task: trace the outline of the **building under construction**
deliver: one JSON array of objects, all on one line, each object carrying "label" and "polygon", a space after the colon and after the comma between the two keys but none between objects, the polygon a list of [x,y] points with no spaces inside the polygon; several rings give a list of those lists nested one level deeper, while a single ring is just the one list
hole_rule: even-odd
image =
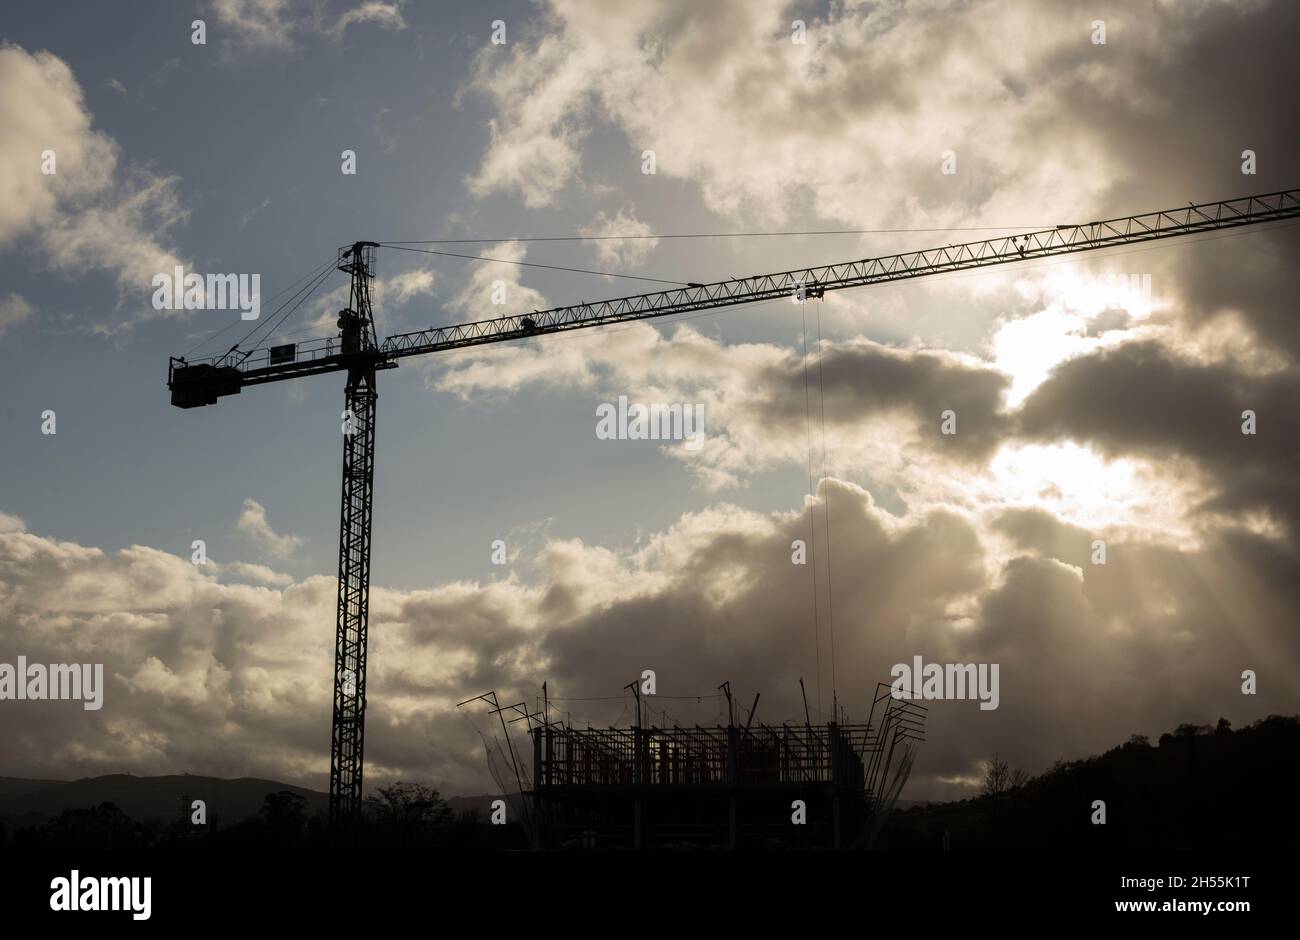
[{"label": "building under construction", "polygon": [[881,684],[865,723],[773,724],[729,721],[726,727],[643,727],[619,728],[577,728],[544,720],[531,724],[532,756],[531,822],[540,848],[657,849],[848,849],[867,848],[906,780],[924,730],[925,706],[891,697],[887,686]]}]

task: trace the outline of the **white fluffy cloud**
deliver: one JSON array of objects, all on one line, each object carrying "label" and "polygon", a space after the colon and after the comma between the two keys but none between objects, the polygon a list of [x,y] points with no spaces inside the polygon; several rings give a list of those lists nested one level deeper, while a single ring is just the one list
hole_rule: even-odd
[{"label": "white fluffy cloud", "polygon": [[404,305],[418,296],[432,293],[434,281],[433,272],[426,270],[411,270],[386,278],[380,278],[376,283],[377,297],[381,302],[390,301],[397,305]]},{"label": "white fluffy cloud", "polygon": [[302,545],[303,540],[296,535],[276,533],[269,523],[265,507],[253,499],[244,499],[242,511],[237,523],[238,530],[248,535],[273,556],[286,558]]},{"label": "white fluffy cloud", "polygon": [[289,17],[291,6],[290,0],[211,0],[211,7],[219,23],[233,29],[241,41],[249,46],[268,48],[281,48],[288,45],[292,29]]},{"label": "white fluffy cloud", "polygon": [[[609,217],[602,211],[591,223],[580,230],[581,235],[601,239],[594,242],[597,256],[602,263],[624,270],[633,269],[644,263],[658,245],[659,239],[651,237],[652,231],[648,225],[638,219],[632,211],[621,209],[615,216]],[[633,236],[625,238],[619,236]]]},{"label": "white fluffy cloud", "polygon": [[10,293],[0,297],[0,334],[3,334],[6,329],[30,317],[35,310],[27,300],[17,293]]},{"label": "white fluffy cloud", "polygon": [[350,26],[368,23],[377,25],[382,28],[395,31],[405,29],[407,25],[401,10],[401,2],[383,2],[383,0],[368,0],[343,12],[328,32],[332,36],[339,39]]},{"label": "white fluffy cloud", "polygon": [[[47,51],[32,52],[7,44],[0,47],[0,122],[7,130],[0,140],[0,249],[14,249],[21,238],[35,244],[46,262],[56,271],[74,277],[101,270],[114,277],[123,293],[144,296],[155,273],[171,270],[183,261],[162,243],[170,230],[188,217],[177,196],[177,179],[119,167],[119,147],[111,137],[94,129],[80,86],[67,63]],[[55,173],[42,173],[46,151],[53,152]],[[148,305],[138,304],[131,309],[153,313]],[[104,328],[125,325],[101,323]]]},{"label": "white fluffy cloud", "polygon": [[[371,288],[371,298],[377,319],[385,325],[385,330],[393,326],[394,320],[390,316],[399,313],[400,309],[419,297],[433,295],[436,275],[428,269],[415,269],[375,278]],[[308,306],[308,312],[303,322],[306,328],[315,335],[337,334],[337,314],[349,303],[350,285],[345,281],[329,292],[316,296]]]},{"label": "white fluffy cloud", "polygon": [[[538,38],[480,52],[475,86],[495,106],[488,149],[471,184],[473,192],[516,191],[530,208],[548,205],[583,172],[583,141],[596,123],[609,121],[629,138],[629,162],[654,149],[659,174],[694,181],[709,208],[727,216],[779,221],[810,206],[819,217],[857,223],[957,224],[978,214],[1017,222],[1026,205],[1044,218],[1070,218],[1091,204],[1118,169],[1100,142],[1082,133],[1048,152],[1034,146],[1033,135],[1080,86],[1120,81],[1113,68],[1063,70],[1057,62],[1091,49],[1084,20],[1038,3],[974,3],[955,8],[913,2],[906,12],[865,4],[834,5],[826,19],[809,18],[806,45],[792,42],[788,0],[726,0],[705,4],[686,0],[622,7],[553,0]],[[1127,9],[1125,19],[1132,32],[1149,31],[1160,16]],[[957,154],[957,174],[940,175],[943,153]]]},{"label": "white fluffy cloud", "polygon": [[388,30],[401,30],[407,27],[400,0],[368,0],[340,11],[320,4],[309,5],[301,0],[211,0],[211,8],[219,25],[230,31],[237,45],[255,49],[273,50],[291,47],[296,33],[302,30],[318,32],[338,41],[350,27],[363,24],[372,24]]},{"label": "white fluffy cloud", "polygon": [[448,302],[447,307],[457,313],[460,319],[470,321],[494,318],[510,313],[519,313],[548,307],[547,299],[538,291],[520,284],[521,267],[514,263],[525,260],[528,249],[525,243],[508,241],[482,247],[474,253],[484,258],[496,259],[499,263],[475,262],[463,287]]}]

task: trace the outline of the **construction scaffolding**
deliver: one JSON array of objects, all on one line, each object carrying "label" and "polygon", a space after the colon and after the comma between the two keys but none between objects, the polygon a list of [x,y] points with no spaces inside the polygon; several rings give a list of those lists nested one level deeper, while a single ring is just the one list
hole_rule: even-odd
[{"label": "construction scaffolding", "polygon": [[867,848],[883,816],[894,804],[911,768],[916,746],[923,740],[925,707],[916,702],[891,697],[888,685],[880,684],[865,723],[737,724],[730,718],[727,726],[599,728],[578,729],[544,719],[531,727],[533,762],[531,800],[538,845],[547,848]]}]

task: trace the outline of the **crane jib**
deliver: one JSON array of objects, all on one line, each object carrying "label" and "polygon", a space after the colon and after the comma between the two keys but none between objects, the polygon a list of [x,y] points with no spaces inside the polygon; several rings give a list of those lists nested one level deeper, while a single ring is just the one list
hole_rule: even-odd
[{"label": "crane jib", "polygon": [[[785,298],[816,299],[827,292],[1203,232],[1300,217],[1300,191],[1295,189],[1136,215],[897,254],[709,283],[691,282],[684,287],[388,336],[374,351],[376,368],[392,368],[400,358],[604,325]],[[237,393],[239,387],[348,369],[341,335],[246,351],[233,350],[221,356],[194,362],[173,359],[169,379],[174,404],[184,408],[214,403],[217,398]],[[374,252],[376,243],[360,242],[341,253],[340,269],[350,270],[350,251]]]},{"label": "crane jib", "polygon": [[1300,190],[1285,191],[1077,225],[1063,225],[1045,230],[880,257],[703,284],[695,283],[674,289],[465,324],[458,324],[391,336],[380,345],[383,353],[403,357],[629,320],[644,319],[788,297],[820,297],[832,291],[1179,236],[1300,216]]}]

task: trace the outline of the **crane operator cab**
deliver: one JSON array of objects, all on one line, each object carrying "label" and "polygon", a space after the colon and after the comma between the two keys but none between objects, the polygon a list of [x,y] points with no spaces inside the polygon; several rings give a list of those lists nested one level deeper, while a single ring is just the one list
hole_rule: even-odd
[{"label": "crane operator cab", "polygon": [[363,322],[360,315],[349,309],[343,309],[339,314],[337,325],[341,332],[342,348],[343,355],[352,354],[361,351],[362,343]]}]

